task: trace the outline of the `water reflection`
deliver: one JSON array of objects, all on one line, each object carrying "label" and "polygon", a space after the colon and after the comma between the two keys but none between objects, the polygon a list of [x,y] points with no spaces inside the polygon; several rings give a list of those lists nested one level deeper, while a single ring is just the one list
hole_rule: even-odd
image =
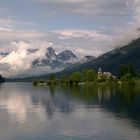
[{"label": "water reflection", "polygon": [[46,118],[45,108],[44,107],[43,109],[41,105],[34,106],[31,101],[30,98],[30,96],[26,94],[24,95],[16,93],[9,93],[11,94],[7,95],[0,99],[0,103],[1,109],[6,109],[10,116],[10,119],[18,121],[19,123],[23,123],[27,121],[28,121],[29,116],[32,115],[36,116],[36,118],[43,121],[47,119]]},{"label": "water reflection", "polygon": [[131,119],[136,119],[134,120],[139,122],[136,124],[139,124],[140,120],[140,107],[139,109],[140,101],[140,95],[139,93],[140,89],[137,87],[133,88],[128,86],[123,87],[109,86],[99,86],[95,87],[89,86],[82,86],[76,87],[78,86],[66,87],[58,87],[52,86],[45,88],[36,88],[32,87],[32,92],[30,91],[25,90],[22,86],[11,90],[7,89],[3,89],[6,91],[1,90],[0,99],[0,104],[1,108],[5,108],[9,114],[19,120],[19,122],[27,120],[31,114],[33,114],[39,119],[44,120],[48,119],[52,117],[56,110],[61,112],[64,113],[70,113],[74,111],[75,107],[77,104],[81,104],[88,108],[93,108],[98,106],[99,107],[107,110],[113,113],[119,113],[119,116],[125,117]]},{"label": "water reflection", "polygon": [[[123,127],[127,127],[127,126],[136,128],[138,132],[140,128],[140,92],[140,88],[138,87],[133,88],[128,86],[124,86],[120,87],[116,86],[98,86],[94,87],[90,86],[54,87],[56,86],[44,87],[34,87],[28,83],[8,83],[0,86],[0,114],[4,111],[4,116],[1,115],[0,116],[0,124],[2,123],[3,117],[7,118],[6,113],[8,116],[9,123],[28,124],[27,128],[23,125],[20,125],[25,129],[32,127],[29,130],[37,129],[37,131],[45,131],[47,127],[48,134],[55,130],[57,135],[58,134],[69,136],[73,135],[74,137],[78,134],[83,137],[82,135],[88,135],[89,140],[93,134],[97,133],[97,135],[101,133],[100,131],[106,132],[108,130],[112,131],[116,125],[116,121],[120,121],[119,122],[121,126],[123,123]],[[54,128],[58,125],[61,126],[61,130]],[[107,129],[103,126],[108,125]]]}]

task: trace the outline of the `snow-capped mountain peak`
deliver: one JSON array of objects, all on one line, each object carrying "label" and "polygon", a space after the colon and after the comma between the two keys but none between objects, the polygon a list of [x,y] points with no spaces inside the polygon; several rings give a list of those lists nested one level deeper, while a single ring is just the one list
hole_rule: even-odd
[{"label": "snow-capped mountain peak", "polygon": [[49,66],[53,68],[64,68],[69,65],[73,63],[73,61],[76,62],[74,61],[78,58],[77,57],[73,52],[69,50],[65,50],[60,53],[57,54],[53,48],[51,47],[49,47],[48,49],[47,47],[46,58],[42,59],[38,59],[33,62],[33,66]]},{"label": "snow-capped mountain peak", "polygon": [[51,56],[56,56],[56,54],[55,50],[51,47],[49,47],[48,49],[47,47],[47,51],[46,55]]}]

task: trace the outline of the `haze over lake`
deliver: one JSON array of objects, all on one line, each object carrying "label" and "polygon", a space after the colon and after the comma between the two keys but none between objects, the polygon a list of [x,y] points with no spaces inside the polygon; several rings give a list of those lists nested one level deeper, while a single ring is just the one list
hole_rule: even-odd
[{"label": "haze over lake", "polygon": [[0,85],[0,139],[5,140],[46,140],[46,139],[51,140],[140,140],[140,101],[140,87],[136,87],[122,86],[123,87],[115,86],[100,86],[92,87],[88,86],[56,87],[52,86],[40,87],[35,87],[30,83],[5,83]]}]

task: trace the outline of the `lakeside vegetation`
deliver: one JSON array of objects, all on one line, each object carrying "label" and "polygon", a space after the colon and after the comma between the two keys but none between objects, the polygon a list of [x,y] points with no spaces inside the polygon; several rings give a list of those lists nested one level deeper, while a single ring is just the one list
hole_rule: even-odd
[{"label": "lakeside vegetation", "polygon": [[65,85],[83,85],[81,84],[87,85],[104,84],[123,84],[136,85],[140,85],[140,77],[135,71],[132,65],[130,64],[128,65],[120,65],[118,69],[119,70],[119,74],[117,78],[117,76],[115,76],[109,72],[103,72],[101,68],[99,68],[98,72],[92,69],[85,69],[81,71],[76,71],[70,74],[71,75],[66,75],[59,78],[56,77],[55,74],[50,74],[50,77],[48,79],[44,80],[40,79],[41,80],[35,80],[33,81],[33,85],[37,86],[54,85],[60,85],[64,86]]}]

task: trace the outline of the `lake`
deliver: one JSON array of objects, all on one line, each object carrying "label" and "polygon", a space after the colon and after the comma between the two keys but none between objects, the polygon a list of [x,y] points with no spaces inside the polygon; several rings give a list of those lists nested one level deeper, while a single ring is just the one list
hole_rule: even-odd
[{"label": "lake", "polygon": [[0,85],[0,140],[140,140],[140,87],[118,86],[98,86],[92,87],[88,86],[66,87],[36,87],[32,86],[32,83],[5,83]]}]

